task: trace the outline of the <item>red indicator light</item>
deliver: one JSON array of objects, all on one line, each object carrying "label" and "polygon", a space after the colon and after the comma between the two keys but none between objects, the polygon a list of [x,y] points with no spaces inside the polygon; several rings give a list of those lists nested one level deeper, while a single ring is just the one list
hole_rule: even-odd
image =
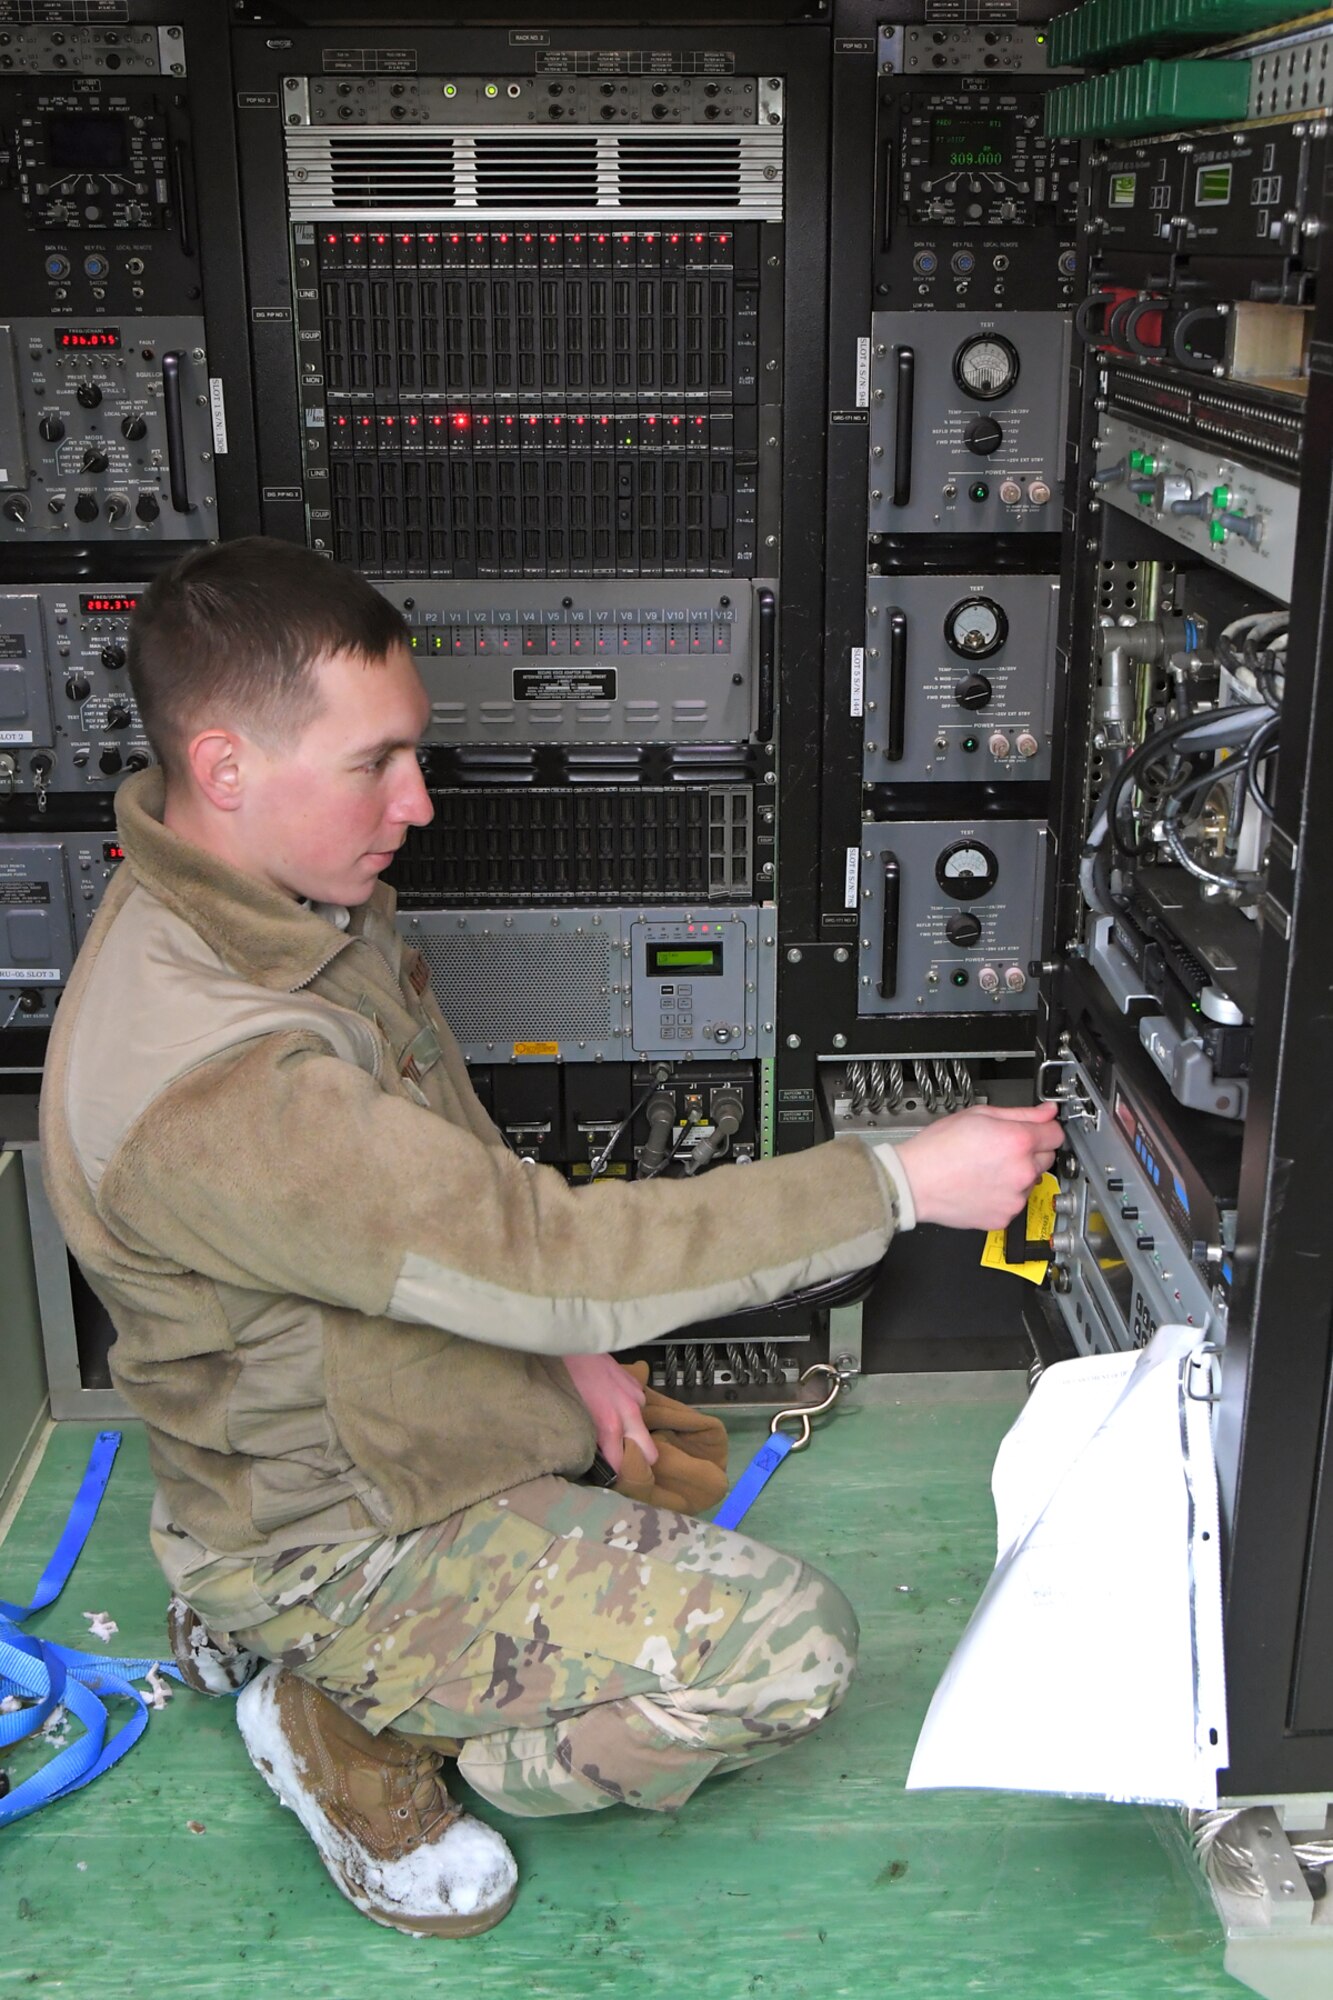
[{"label": "red indicator light", "polygon": [[363,239],[362,234],[358,232],[353,234],[351,239],[353,243],[361,243]]},{"label": "red indicator light", "polygon": [[702,244],[705,240],[702,233],[695,233],[694,240],[696,244]]},{"label": "red indicator light", "polygon": [[[512,415],[507,415],[505,418],[505,423],[506,427],[513,427],[514,419]],[[485,420],[489,422],[489,419]]]},{"label": "red indicator light", "polygon": [[434,244],[438,240],[436,233],[428,233],[424,240],[429,244]]},{"label": "red indicator light", "polygon": [[385,244],[387,240],[387,235],[378,232],[375,237],[376,242],[381,245]]},{"label": "red indicator light", "polygon": [[554,245],[558,242],[558,238],[556,234],[552,233],[548,235],[547,240],[550,244]]},{"label": "red indicator light", "polygon": [[584,427],[586,420],[583,415],[579,415],[576,419],[576,423],[578,427]]},{"label": "red indicator light", "polygon": [[719,242],[724,245],[730,241],[730,236],[724,233],[719,236]]},{"label": "red indicator light", "polygon": [[576,243],[581,243],[583,240],[581,233],[575,232],[572,239]]},{"label": "red indicator light", "polygon": [[653,415],[650,415],[647,420],[650,426],[655,426],[657,422],[657,417]]},{"label": "red indicator light", "polygon": [[332,246],[337,244],[338,238],[336,233],[331,233],[326,236],[326,244]]},{"label": "red indicator light", "polygon": [[682,420],[678,415],[671,418],[672,428],[679,427]]},{"label": "red indicator light", "polygon": [[432,415],[431,422],[433,427],[438,427],[445,421],[440,415]]},{"label": "red indicator light", "polygon": [[525,233],[523,239],[524,243],[531,243],[534,239],[532,233]]},{"label": "red indicator light", "polygon": [[393,426],[396,420],[394,416],[388,415],[385,419],[386,423],[389,427]]},{"label": "red indicator light", "polygon": [[560,426],[563,420],[560,415],[556,415],[553,420],[556,427]]},{"label": "red indicator light", "polygon": [[450,240],[452,244],[457,245],[461,242],[461,236],[456,233],[451,235]]},{"label": "red indicator light", "polygon": [[508,233],[503,232],[500,234],[499,241],[503,244],[507,244],[510,239]]},{"label": "red indicator light", "polygon": [[599,244],[605,244],[607,240],[605,234],[599,233],[597,240]]},{"label": "red indicator light", "polygon": [[465,413],[459,412],[454,415],[453,420],[454,426],[461,429],[467,427],[469,419]]},{"label": "red indicator light", "polygon": [[644,239],[646,243],[651,244],[656,242],[656,234],[649,232]]}]

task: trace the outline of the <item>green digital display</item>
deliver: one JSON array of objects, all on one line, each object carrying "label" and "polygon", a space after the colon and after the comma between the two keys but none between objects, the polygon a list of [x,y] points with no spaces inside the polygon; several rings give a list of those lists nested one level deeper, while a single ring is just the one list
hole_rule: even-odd
[{"label": "green digital display", "polygon": [[931,122],[931,165],[935,168],[970,168],[998,169],[1005,165],[1012,149],[1012,122],[1004,116],[963,116],[936,111]]},{"label": "green digital display", "polygon": [[1230,204],[1233,178],[1233,166],[1228,163],[1222,165],[1202,167],[1197,170],[1195,200],[1196,206],[1220,206]]},{"label": "green digital display", "polygon": [[1136,173],[1124,173],[1111,176],[1109,196],[1109,206],[1116,208],[1128,208],[1134,205],[1137,180]]},{"label": "green digital display", "polygon": [[723,968],[723,948],[720,942],[716,944],[684,945],[648,944],[648,971],[651,976],[687,972],[694,975],[709,976],[721,975]]}]

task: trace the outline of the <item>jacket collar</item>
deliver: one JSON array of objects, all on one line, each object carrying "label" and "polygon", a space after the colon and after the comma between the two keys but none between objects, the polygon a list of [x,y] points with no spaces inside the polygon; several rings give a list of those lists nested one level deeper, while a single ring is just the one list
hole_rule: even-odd
[{"label": "jacket collar", "polygon": [[[164,826],[165,782],[161,767],[150,767],[124,781],[116,795],[116,819],[127,865],[140,885],[192,928],[227,965],[251,982],[273,990],[291,991],[305,985],[361,931],[365,909],[353,910],[349,930],[340,933],[325,917],[181,838]],[[395,898],[378,884],[370,903],[391,919]]]}]

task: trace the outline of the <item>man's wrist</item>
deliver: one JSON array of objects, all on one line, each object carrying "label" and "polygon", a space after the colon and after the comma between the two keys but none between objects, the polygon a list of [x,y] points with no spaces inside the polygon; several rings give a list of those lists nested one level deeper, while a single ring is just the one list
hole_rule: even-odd
[{"label": "man's wrist", "polygon": [[872,1143],[871,1149],[892,1184],[898,1211],[898,1233],[914,1229],[917,1220],[916,1203],[907,1168],[895,1145],[888,1141]]}]

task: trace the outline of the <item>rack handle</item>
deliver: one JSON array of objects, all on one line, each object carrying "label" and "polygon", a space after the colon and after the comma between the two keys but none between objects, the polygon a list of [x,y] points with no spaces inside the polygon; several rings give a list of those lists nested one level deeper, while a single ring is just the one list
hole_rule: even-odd
[{"label": "rack handle", "polygon": [[896,507],[908,506],[911,500],[915,354],[911,347],[900,347],[895,350],[895,432],[892,504]]},{"label": "rack handle", "polygon": [[904,749],[906,692],[907,688],[907,622],[904,612],[894,607],[888,614],[889,642],[889,691],[885,755],[888,762],[902,761]]},{"label": "rack handle", "polygon": [[776,599],[772,590],[760,589],[757,593],[758,655],[758,734],[761,741],[770,742],[773,733],[776,662]]},{"label": "rack handle", "polygon": [[191,514],[196,509],[189,496],[184,427],[181,376],[182,354],[170,351],[162,356],[162,375],[167,442],[169,485],[173,509],[180,514]]},{"label": "rack handle", "polygon": [[878,989],[881,998],[888,1000],[896,997],[898,974],[898,947],[900,908],[900,866],[896,855],[886,852],[883,858],[883,928],[880,973]]}]

